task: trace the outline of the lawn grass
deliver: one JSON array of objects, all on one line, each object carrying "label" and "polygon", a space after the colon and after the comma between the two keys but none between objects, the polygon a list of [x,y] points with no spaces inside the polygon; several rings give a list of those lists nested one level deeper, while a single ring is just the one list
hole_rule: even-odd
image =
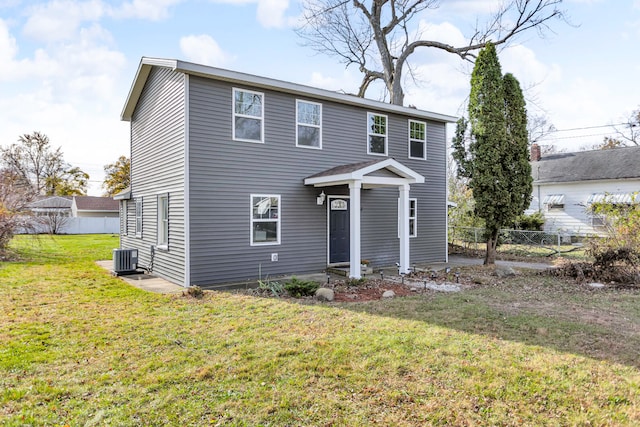
[{"label": "lawn grass", "polygon": [[112,248],[117,246],[117,238],[109,236],[62,236],[34,241],[29,237],[17,237],[12,247],[23,260],[0,265],[0,423],[6,425],[249,425],[363,425],[638,425],[640,421],[640,362],[635,358],[640,349],[640,293],[634,290],[594,290],[541,276],[526,275],[493,281],[455,294],[427,293],[415,297],[356,304],[319,304],[233,293],[207,292],[204,299],[146,293],[106,274],[93,260],[110,258]]}]

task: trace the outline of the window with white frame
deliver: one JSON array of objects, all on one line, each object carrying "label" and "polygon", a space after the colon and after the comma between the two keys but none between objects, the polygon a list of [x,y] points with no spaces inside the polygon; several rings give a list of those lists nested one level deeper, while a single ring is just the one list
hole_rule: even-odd
[{"label": "window with white frame", "polygon": [[122,200],[122,205],[121,203],[122,211],[122,231],[123,235],[127,235],[128,233],[128,204],[127,200]]},{"label": "window with white frame", "polygon": [[427,123],[413,120],[409,120],[409,139],[408,144],[409,158],[420,159],[426,159],[426,124]]},{"label": "window with white frame", "polygon": [[[408,214],[409,218],[409,237],[417,237],[417,198],[409,198],[409,210]],[[400,237],[400,223],[398,223],[398,237]],[[400,199],[398,199],[398,212],[400,212]],[[398,222],[401,220],[400,215],[398,215]]]},{"label": "window with white frame", "polygon": [[143,200],[141,197],[135,199],[135,237],[142,237],[143,215]]},{"label": "window with white frame", "polygon": [[387,116],[373,113],[367,113],[367,129],[368,141],[367,152],[368,154],[383,155],[387,155]]},{"label": "window with white frame", "polygon": [[296,120],[297,124],[296,133],[296,146],[303,147],[322,149],[321,127],[322,113],[322,104],[306,101],[296,100]]},{"label": "window with white frame", "polygon": [[233,91],[233,139],[236,140],[252,142],[263,142],[264,124],[264,110],[263,106],[264,100],[264,94],[256,92],[234,88]]},{"label": "window with white frame", "polygon": [[280,244],[280,195],[251,195],[251,245],[275,245]]},{"label": "window with white frame", "polygon": [[165,248],[169,247],[168,246],[169,230],[169,199],[168,194],[158,195],[158,202],[157,206],[158,210],[157,214],[158,222],[158,229],[157,242],[158,246]]}]

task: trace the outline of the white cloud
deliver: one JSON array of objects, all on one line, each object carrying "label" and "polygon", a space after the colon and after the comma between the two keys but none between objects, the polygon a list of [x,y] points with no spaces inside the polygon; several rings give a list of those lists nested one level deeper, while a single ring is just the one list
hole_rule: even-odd
[{"label": "white cloud", "polygon": [[224,51],[214,39],[208,35],[190,35],[181,38],[179,43],[182,54],[189,60],[194,62],[212,66],[224,66],[233,61],[234,57]]},{"label": "white cloud", "polygon": [[534,51],[522,45],[515,45],[502,51],[499,55],[503,73],[512,73],[523,85],[536,85],[549,81],[554,82],[560,80],[562,73],[560,67],[554,64],[548,65],[541,62],[536,56]]},{"label": "white cloud", "polygon": [[264,28],[282,28],[285,24],[285,20],[284,15],[289,5],[289,0],[259,0],[257,7],[257,19]]},{"label": "white cloud", "polygon": [[[434,23],[420,19],[418,26],[417,35],[417,39],[428,40],[436,40],[442,43],[449,44],[455,46],[463,46],[467,44],[467,40],[459,28],[449,22]],[[433,50],[431,47],[427,49]]]},{"label": "white cloud", "polygon": [[289,6],[289,0],[210,0],[214,3],[221,3],[237,5],[242,5],[254,3],[256,4],[256,18],[261,25],[265,28],[281,28],[287,26],[292,26],[297,22],[295,17],[285,17],[285,14]]},{"label": "white cloud", "polygon": [[82,22],[87,21],[97,21],[105,14],[105,8],[103,4],[100,0],[91,0],[84,2],[79,2],[68,0],[55,0],[48,3],[35,5],[28,10],[29,16],[23,30],[25,35],[39,41],[50,43],[57,41],[67,40],[71,39]]},{"label": "white cloud", "polygon": [[33,59],[17,59],[19,49],[15,38],[10,32],[8,27],[4,21],[0,19],[0,82],[7,81],[19,81],[34,78],[44,78],[55,73],[58,68],[56,64],[43,49],[37,49],[34,53]]},{"label": "white cloud", "polygon": [[360,75],[355,76],[348,70],[344,70],[340,76],[328,76],[318,71],[313,71],[308,82],[302,83],[314,87],[334,91],[338,91],[346,93],[357,93],[360,82]]},{"label": "white cloud", "polygon": [[185,0],[135,0],[123,3],[118,9],[114,10],[113,15],[117,17],[126,18],[136,18],[157,21],[165,19],[169,17],[169,8],[184,1]]},{"label": "white cloud", "polygon": [[479,14],[487,14],[495,12],[505,2],[501,0],[457,0],[447,2],[447,7],[451,8],[457,14],[477,16]]}]

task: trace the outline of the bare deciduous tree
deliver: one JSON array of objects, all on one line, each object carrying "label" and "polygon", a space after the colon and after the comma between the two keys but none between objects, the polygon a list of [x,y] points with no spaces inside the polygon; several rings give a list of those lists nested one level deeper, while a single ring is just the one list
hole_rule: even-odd
[{"label": "bare deciduous tree", "polygon": [[34,220],[27,207],[32,200],[34,195],[30,185],[26,184],[22,178],[13,172],[6,169],[0,169],[0,257],[6,249],[15,232],[19,230],[26,231],[31,231],[34,227]]},{"label": "bare deciduous tree", "polygon": [[640,146],[640,108],[631,113],[625,120],[623,124],[618,126],[614,126],[618,138],[609,137],[605,137],[602,147],[605,148],[610,148],[613,146],[626,146],[631,145]]},{"label": "bare deciduous tree", "polygon": [[89,175],[79,169],[70,165],[65,161],[60,147],[53,149],[50,144],[50,139],[44,134],[37,131],[30,134],[20,135],[17,142],[5,148],[0,148],[0,158],[5,168],[11,171],[25,183],[30,183],[35,193],[41,195],[84,195],[86,191]]},{"label": "bare deciduous tree", "polygon": [[392,104],[402,105],[404,100],[402,76],[411,55],[419,48],[433,48],[453,54],[464,60],[474,62],[477,53],[488,41],[497,46],[506,44],[522,33],[532,29],[542,33],[549,29],[550,20],[564,19],[564,12],[558,8],[562,0],[510,0],[505,2],[481,24],[477,24],[472,34],[467,37],[468,43],[460,46],[454,46],[438,40],[423,40],[413,19],[421,16],[422,12],[439,8],[441,1],[434,0],[307,0],[304,6],[302,25],[296,30],[308,46],[321,53],[336,57],[347,66],[356,65],[363,76],[357,95],[363,97],[371,83],[378,80],[383,81]]}]

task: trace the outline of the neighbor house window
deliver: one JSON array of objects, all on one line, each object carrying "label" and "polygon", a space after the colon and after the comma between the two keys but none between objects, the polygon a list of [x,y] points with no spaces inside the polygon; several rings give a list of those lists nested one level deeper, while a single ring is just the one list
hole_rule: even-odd
[{"label": "neighbor house window", "polygon": [[280,244],[280,195],[251,195],[251,245],[269,245]]},{"label": "neighbor house window", "polygon": [[296,133],[296,145],[302,147],[316,148],[319,149],[322,147],[321,132],[322,104],[298,100],[296,102],[296,120],[297,124]]},{"label": "neighbor house window", "polygon": [[158,195],[158,211],[157,215],[158,221],[158,238],[157,242],[158,246],[162,247],[167,248],[168,244],[169,230],[169,198],[167,194],[163,195]]},{"label": "neighbor house window", "polygon": [[[409,198],[409,237],[417,237],[417,198]],[[398,212],[400,212],[400,199],[398,199]],[[398,224],[398,237],[400,237],[400,224]],[[400,215],[398,215],[398,221],[400,221]]]},{"label": "neighbor house window", "polygon": [[121,203],[122,209],[122,220],[123,222],[122,227],[122,231],[123,235],[127,235],[128,233],[128,214],[127,209],[128,211],[128,205],[127,200],[122,200],[122,205]]},{"label": "neighbor house window", "polygon": [[409,158],[420,159],[426,159],[426,123],[412,120],[409,120],[409,140],[408,142]]},{"label": "neighbor house window", "polygon": [[367,125],[368,143],[367,152],[368,154],[387,155],[387,116],[373,113],[367,113]]},{"label": "neighbor house window", "polygon": [[236,140],[254,142],[263,142],[264,124],[263,116],[264,112],[263,104],[264,98],[264,94],[256,92],[238,89],[233,88],[233,139]]},{"label": "neighbor house window", "polygon": [[142,237],[142,233],[143,217],[142,218],[143,210],[143,199],[138,197],[135,201],[135,233],[136,237]]},{"label": "neighbor house window", "polygon": [[563,194],[551,194],[544,197],[543,203],[547,208],[548,211],[559,211],[564,210],[565,202],[565,198]]}]

